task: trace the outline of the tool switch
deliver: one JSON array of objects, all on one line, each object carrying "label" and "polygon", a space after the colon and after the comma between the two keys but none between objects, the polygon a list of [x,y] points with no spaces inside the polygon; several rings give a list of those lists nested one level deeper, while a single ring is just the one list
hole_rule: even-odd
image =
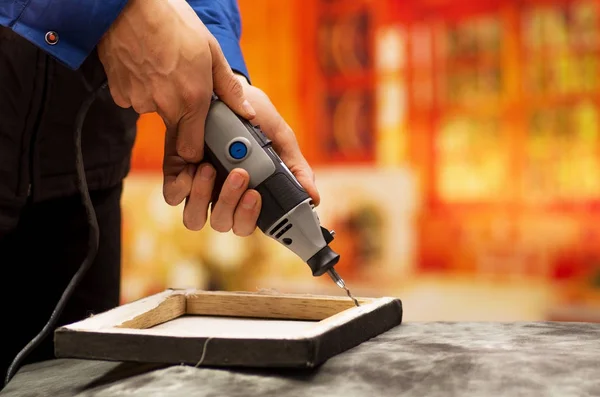
[{"label": "tool switch", "polygon": [[227,153],[226,153],[230,160],[237,162],[242,160],[246,158],[249,154],[250,150],[250,143],[247,139],[243,138],[239,138],[231,141],[228,146]]}]

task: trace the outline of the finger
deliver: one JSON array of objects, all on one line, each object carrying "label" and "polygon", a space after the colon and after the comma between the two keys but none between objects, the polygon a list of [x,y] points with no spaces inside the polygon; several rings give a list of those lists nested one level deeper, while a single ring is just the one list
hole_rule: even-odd
[{"label": "finger", "polygon": [[108,84],[109,91],[113,100],[116,105],[123,108],[127,108],[131,107],[131,104],[124,92],[123,82],[124,78],[120,74],[116,72],[109,68],[106,72]]},{"label": "finger", "polygon": [[177,126],[177,143],[176,141],[177,154],[188,163],[197,163],[202,160],[204,152],[204,131],[206,118],[211,100],[211,95],[197,96],[192,95],[193,98],[185,99],[190,102],[187,106],[187,110],[180,119]]},{"label": "finger", "polygon": [[144,81],[137,76],[131,74],[130,83],[130,89],[129,94],[131,105],[135,111],[139,114],[143,114],[148,113],[155,112],[157,109],[156,105],[148,88]]},{"label": "finger", "polygon": [[261,203],[261,196],[256,190],[247,190],[243,195],[237,208],[234,214],[233,229],[234,234],[243,237],[249,236],[256,228],[256,224],[260,213]]},{"label": "finger", "polygon": [[219,45],[216,41],[210,43],[211,52],[213,61],[213,90],[217,96],[235,112],[239,115],[249,120],[256,116],[256,112],[244,96],[244,90],[242,84],[233,72],[226,59]]},{"label": "finger", "polygon": [[291,128],[277,112],[273,105],[272,110],[276,116],[275,122],[266,123],[263,128],[266,135],[272,140],[274,149],[278,153],[282,160],[294,175],[300,184],[307,192],[316,206],[320,204],[320,195],[316,186],[315,177],[314,173],[301,151],[295,135]]},{"label": "finger", "polygon": [[320,203],[320,195],[316,185],[315,176],[313,171],[304,158],[303,157],[296,163],[295,161],[294,165],[289,167],[291,172],[292,172],[300,184],[304,187],[308,194],[312,199],[315,206],[318,206]]},{"label": "finger", "polygon": [[167,129],[165,137],[164,155],[163,162],[163,195],[166,202],[170,205],[175,206],[180,204],[189,194],[191,189],[196,166],[191,164],[187,164],[182,158],[177,155],[175,148],[176,134],[173,129]]},{"label": "finger", "polygon": [[233,227],[233,222],[234,212],[239,202],[242,195],[246,189],[249,181],[248,173],[244,170],[240,169],[234,169],[228,176],[222,188],[217,201],[211,213],[211,227],[215,230],[221,232],[228,232]]},{"label": "finger", "polygon": [[192,164],[187,164],[178,174],[172,175],[164,175],[163,188],[163,195],[167,203],[172,206],[178,206],[190,193],[193,181],[193,177],[196,170],[196,166]]},{"label": "finger", "polygon": [[193,230],[199,230],[203,228],[206,222],[207,218],[208,209],[214,185],[215,177],[216,173],[214,168],[209,164],[203,164],[198,169],[194,177],[191,191],[186,203],[183,214],[183,222],[186,228]]},{"label": "finger", "polygon": [[116,85],[111,85],[109,82],[109,91],[113,100],[116,105],[122,108],[126,109],[130,107],[131,107],[131,103],[127,100],[126,100],[124,95],[122,94],[120,90]]}]

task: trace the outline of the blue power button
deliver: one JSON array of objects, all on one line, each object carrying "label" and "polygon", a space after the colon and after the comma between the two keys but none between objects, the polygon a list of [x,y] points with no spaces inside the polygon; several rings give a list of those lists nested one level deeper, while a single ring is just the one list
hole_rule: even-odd
[{"label": "blue power button", "polygon": [[248,153],[248,148],[245,143],[238,141],[231,143],[229,147],[229,153],[232,158],[236,160],[240,160],[244,158]]}]

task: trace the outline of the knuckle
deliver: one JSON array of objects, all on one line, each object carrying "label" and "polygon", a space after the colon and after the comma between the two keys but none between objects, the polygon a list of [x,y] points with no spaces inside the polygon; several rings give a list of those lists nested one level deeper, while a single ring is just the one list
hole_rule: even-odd
[{"label": "knuckle", "polygon": [[202,154],[197,148],[185,142],[179,142],[177,145],[177,154],[186,161],[193,162],[200,159]]},{"label": "knuckle", "polygon": [[157,111],[160,112],[164,114],[164,110],[169,109],[170,107],[170,103],[165,95],[160,95],[158,91],[152,93],[152,100],[156,105]]},{"label": "knuckle", "polygon": [[114,103],[118,106],[123,108],[127,108],[131,106],[131,104],[125,99],[120,90],[116,87],[112,85],[109,85],[109,91]]},{"label": "knuckle", "polygon": [[135,96],[131,98],[131,105],[136,112],[141,114],[145,112],[145,110],[149,107],[147,102],[145,99],[138,96]]},{"label": "knuckle", "polygon": [[154,112],[157,108],[152,104],[148,102],[143,102],[133,106],[135,111],[139,114],[142,114]]},{"label": "knuckle", "polygon": [[247,229],[249,228],[237,226],[237,224],[234,224],[232,230],[234,234],[240,237],[246,237],[252,233]]},{"label": "knuckle", "polygon": [[[257,226],[255,221],[251,221],[248,219],[244,220],[243,221],[241,217],[239,220],[235,221],[233,225],[232,230],[234,234],[240,237],[246,237],[252,234],[255,230]],[[250,211],[253,212],[255,211]]]},{"label": "knuckle", "polygon": [[124,98],[124,97],[119,94],[112,94],[113,100],[116,105],[122,108],[126,109],[130,107],[131,107],[131,103]]},{"label": "knuckle", "polygon": [[239,198],[235,193],[222,191],[221,195],[219,197],[219,201],[223,204],[228,207],[228,208],[233,207],[238,204]]},{"label": "knuckle", "polygon": [[228,84],[227,89],[229,93],[236,97],[240,97],[243,96],[244,92],[243,87],[240,81],[232,74],[228,77],[229,81],[227,84]]},{"label": "knuckle", "polygon": [[211,99],[211,93],[204,87],[193,86],[191,87],[183,85],[185,87],[182,91],[181,97],[184,103],[184,111],[187,113],[192,111],[196,109],[201,101],[206,101]]},{"label": "knuckle", "polygon": [[212,194],[212,190],[209,188],[200,183],[196,183],[192,186],[192,190],[191,194],[195,197],[205,200],[210,198]]}]

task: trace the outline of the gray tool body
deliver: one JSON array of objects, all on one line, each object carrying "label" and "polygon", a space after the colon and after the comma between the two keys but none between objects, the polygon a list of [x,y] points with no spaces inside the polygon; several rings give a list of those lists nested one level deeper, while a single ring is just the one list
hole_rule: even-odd
[{"label": "gray tool body", "polygon": [[330,248],[329,244],[333,239],[333,233],[322,227],[311,198],[273,149],[270,141],[259,128],[237,115],[222,101],[214,98],[207,116],[205,131],[205,159],[214,166],[217,172],[217,179],[222,182],[233,169],[240,168],[246,170],[250,176],[249,187],[258,191],[261,196],[262,205],[257,225],[262,232],[287,247],[308,264],[314,276],[320,276],[326,272],[344,289],[343,282],[333,268],[339,260],[339,255]]}]

